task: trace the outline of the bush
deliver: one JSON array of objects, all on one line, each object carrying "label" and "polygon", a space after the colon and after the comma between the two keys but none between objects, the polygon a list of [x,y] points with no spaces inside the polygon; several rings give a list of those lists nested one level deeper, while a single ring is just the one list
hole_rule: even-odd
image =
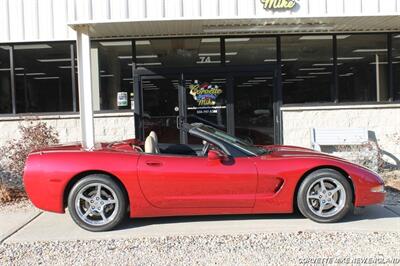
[{"label": "bush", "polygon": [[10,201],[17,198],[20,198],[24,191],[22,179],[23,172],[26,159],[30,152],[47,147],[47,146],[57,144],[59,143],[58,134],[54,128],[41,121],[27,121],[23,124],[19,125],[18,129],[21,137],[9,141],[2,147],[0,149],[1,162],[0,163],[0,202]]},{"label": "bush", "polygon": [[377,172],[381,172],[383,168],[384,164],[383,156],[381,150],[379,146],[376,142],[372,141],[368,141],[360,145],[338,146],[337,149],[338,152],[341,153],[341,157],[343,157],[348,160],[363,166]]}]

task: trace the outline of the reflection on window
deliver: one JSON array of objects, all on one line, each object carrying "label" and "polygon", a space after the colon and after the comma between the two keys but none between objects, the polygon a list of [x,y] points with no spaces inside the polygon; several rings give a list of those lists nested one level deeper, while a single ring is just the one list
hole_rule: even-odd
[{"label": "reflection on window", "polygon": [[384,34],[367,34],[363,35],[337,35],[337,41],[339,92],[339,101],[349,102],[366,101],[384,101],[388,99],[387,72],[387,36]]},{"label": "reflection on window", "polygon": [[328,35],[305,35],[303,36],[291,36],[281,37],[282,70],[283,99],[285,104],[292,103],[326,102],[331,100],[332,72],[333,64],[332,53],[332,41],[333,37]]},{"label": "reflection on window", "polygon": [[271,64],[276,64],[276,38],[246,38],[240,37],[242,38],[225,38],[225,49],[226,65],[246,65],[250,64],[254,65]]},{"label": "reflection on window", "polygon": [[14,57],[16,89],[16,107],[18,113],[29,112],[43,112],[72,111],[72,89],[71,66],[71,50],[70,43],[39,43],[35,44],[22,44],[14,45]]},{"label": "reflection on window", "polygon": [[11,103],[11,81],[10,58],[10,46],[2,45],[0,47],[0,113],[10,113],[12,112]]},{"label": "reflection on window", "polygon": [[163,67],[175,67],[192,66],[194,67],[209,66],[221,63],[220,54],[220,38],[177,38],[175,39],[149,40],[142,40],[136,41],[136,52],[137,66],[146,68]]},{"label": "reflection on window", "polygon": [[393,75],[394,96],[394,100],[400,101],[400,34],[394,34],[392,40],[392,55]]},{"label": "reflection on window", "polygon": [[143,77],[141,83],[141,87],[143,91],[143,120],[145,135],[146,136],[153,130],[158,136],[158,141],[162,143],[179,143],[179,132],[176,125],[176,118],[179,113],[178,105],[178,80],[173,78],[151,77]]},{"label": "reflection on window", "polygon": [[132,68],[132,48],[131,41],[96,41],[91,43],[92,76],[92,85],[94,100],[93,104],[94,110],[109,110],[130,109],[131,105],[130,96],[133,91]]},{"label": "reflection on window", "polygon": [[234,80],[235,110],[235,135],[253,144],[274,144],[273,101],[273,79],[272,75],[267,75],[263,73],[265,75],[237,76]]}]

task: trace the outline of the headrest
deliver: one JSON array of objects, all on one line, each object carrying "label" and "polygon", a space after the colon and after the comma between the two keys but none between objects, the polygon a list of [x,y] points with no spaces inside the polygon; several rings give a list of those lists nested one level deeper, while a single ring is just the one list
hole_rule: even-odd
[{"label": "headrest", "polygon": [[144,147],[145,153],[156,153],[156,148],[154,140],[151,136],[148,136],[145,141],[145,143]]},{"label": "headrest", "polygon": [[153,138],[154,141],[157,145],[158,141],[158,137],[157,134],[153,131],[152,130],[149,134],[149,136]]}]

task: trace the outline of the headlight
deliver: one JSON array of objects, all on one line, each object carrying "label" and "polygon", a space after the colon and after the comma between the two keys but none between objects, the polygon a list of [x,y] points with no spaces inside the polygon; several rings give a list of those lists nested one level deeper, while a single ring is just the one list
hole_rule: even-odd
[{"label": "headlight", "polygon": [[380,193],[381,193],[385,192],[384,185],[378,185],[380,186],[376,186],[371,188],[371,192]]}]

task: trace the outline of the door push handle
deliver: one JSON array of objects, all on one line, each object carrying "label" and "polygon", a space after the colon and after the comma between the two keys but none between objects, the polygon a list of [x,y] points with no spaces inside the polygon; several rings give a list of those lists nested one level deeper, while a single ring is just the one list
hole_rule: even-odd
[{"label": "door push handle", "polygon": [[149,166],[157,167],[162,166],[162,163],[160,162],[152,161],[148,161],[145,163]]}]

